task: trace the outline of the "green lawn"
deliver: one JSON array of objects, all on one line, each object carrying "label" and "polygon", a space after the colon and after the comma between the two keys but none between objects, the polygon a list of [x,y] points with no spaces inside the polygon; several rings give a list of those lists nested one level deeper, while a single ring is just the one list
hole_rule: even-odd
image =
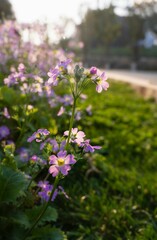
[{"label": "green lawn", "polygon": [[93,104],[93,115],[82,118],[80,126],[82,124],[87,137],[91,138],[94,145],[98,144],[104,146],[101,150],[92,156],[90,162],[85,159],[79,162],[68,176],[64,180],[63,185],[70,197],[70,202],[60,197],[57,204],[59,208],[59,217],[58,221],[59,225],[66,233],[69,240],[103,240],[101,239],[114,240],[126,239],[131,240],[141,240],[156,239],[157,233],[157,152],[157,106],[152,100],[146,101],[137,95],[127,84],[117,83],[110,81],[110,87],[108,91],[101,94],[97,94],[94,88],[87,88],[88,99],[85,105]]}]

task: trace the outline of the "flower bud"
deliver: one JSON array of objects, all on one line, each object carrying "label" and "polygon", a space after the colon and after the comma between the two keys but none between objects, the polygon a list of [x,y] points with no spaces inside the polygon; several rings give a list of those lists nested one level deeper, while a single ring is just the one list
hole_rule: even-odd
[{"label": "flower bud", "polygon": [[93,66],[93,67],[90,68],[90,74],[94,75],[95,74],[97,73],[97,68]]}]

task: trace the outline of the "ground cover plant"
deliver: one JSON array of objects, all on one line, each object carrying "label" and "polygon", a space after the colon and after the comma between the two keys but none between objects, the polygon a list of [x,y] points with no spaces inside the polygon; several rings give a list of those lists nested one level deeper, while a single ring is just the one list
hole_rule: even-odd
[{"label": "ground cover plant", "polygon": [[[101,150],[90,159],[88,159],[88,165],[82,163],[84,167],[80,170],[78,167],[79,177],[74,174],[69,176],[64,183],[71,187],[68,189],[71,194],[71,204],[65,203],[64,207],[68,214],[62,214],[63,208],[60,209],[59,219],[62,227],[67,233],[69,239],[116,239],[141,239],[156,239],[157,233],[157,180],[156,176],[157,166],[157,130],[156,126],[157,112],[157,105],[152,100],[146,101],[140,97],[133,91],[129,85],[122,83],[118,83],[110,80],[110,90],[104,95],[95,96],[94,89],[88,89],[86,93],[90,96],[85,103],[85,107],[91,103],[93,114],[82,119],[80,124],[83,124],[86,134],[92,136],[93,144],[97,145],[98,143],[103,146]],[[69,183],[76,182],[74,186]]]},{"label": "ground cover plant", "polygon": [[[0,182],[1,192],[0,196],[1,210],[1,239],[8,239],[66,239],[65,234],[53,224],[57,219],[57,211],[52,204],[58,195],[62,194],[65,198],[69,198],[60,183],[67,176],[73,165],[83,158],[86,153],[92,153],[102,147],[91,145],[90,140],[81,129],[78,129],[75,120],[79,119],[79,112],[76,112],[77,103],[79,99],[84,100],[83,92],[90,83],[94,83],[96,87],[96,91],[100,93],[108,88],[109,86],[105,72],[100,72],[96,67],[86,70],[81,66],[72,64],[69,70],[72,59],[66,59],[62,61],[58,61],[57,65],[51,68],[46,75],[42,72],[39,76],[35,72],[36,69],[29,68],[28,72],[25,64],[16,62],[17,67],[11,67],[11,73],[3,79],[1,79],[2,85],[0,89],[1,109],[1,116],[0,137],[1,145],[0,154],[1,158],[0,167]],[[65,90],[63,95],[58,95],[54,90],[61,83]],[[56,119],[64,113],[67,113],[66,120],[61,123]]]},{"label": "ground cover plant", "polygon": [[[18,40],[7,42],[12,39],[9,34],[15,34],[15,27],[9,22],[8,26],[3,26],[2,32],[5,28],[5,38],[0,39],[0,44],[3,44],[3,57],[1,54],[0,91],[0,222],[0,239],[6,240],[37,239],[55,240],[62,239],[78,240],[129,239],[136,240],[156,239],[157,231],[157,180],[156,176],[157,164],[157,130],[156,126],[157,114],[157,107],[153,100],[145,101],[135,93],[127,84],[117,83],[111,80],[107,81],[105,73],[100,73],[95,66],[86,70],[79,64],[75,64],[63,50],[50,51],[47,45],[41,48],[28,43],[21,43],[21,48],[17,47],[17,56],[13,50]],[[49,63],[46,63],[45,53]],[[108,86],[110,82],[110,88],[106,93]],[[27,58],[32,60],[29,64]],[[8,48],[12,54],[9,55]],[[35,53],[35,60],[32,58]],[[50,63],[53,57],[53,64]],[[4,55],[6,60],[4,64]]]}]

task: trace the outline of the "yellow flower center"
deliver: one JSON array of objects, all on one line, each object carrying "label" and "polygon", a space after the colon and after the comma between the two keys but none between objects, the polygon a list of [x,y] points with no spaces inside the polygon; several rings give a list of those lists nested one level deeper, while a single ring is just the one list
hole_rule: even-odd
[{"label": "yellow flower center", "polygon": [[59,158],[58,161],[58,165],[60,166],[64,165],[65,160],[63,158]]},{"label": "yellow flower center", "polygon": [[50,190],[49,192],[48,190],[47,195],[50,196],[51,192]]},{"label": "yellow flower center", "polygon": [[37,132],[35,136],[37,137],[35,138],[40,138],[40,134],[38,133]]},{"label": "yellow flower center", "polygon": [[101,79],[97,79],[97,83],[98,85],[102,83],[102,80]]}]

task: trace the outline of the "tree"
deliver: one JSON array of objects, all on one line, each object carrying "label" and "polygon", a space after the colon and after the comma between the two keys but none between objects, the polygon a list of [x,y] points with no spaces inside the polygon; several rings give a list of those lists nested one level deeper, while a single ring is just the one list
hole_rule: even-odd
[{"label": "tree", "polygon": [[127,20],[128,28],[129,29],[128,36],[128,46],[130,46],[132,50],[132,60],[135,62],[137,62],[139,58],[139,40],[144,38],[144,21],[141,15],[137,14],[136,9],[134,8],[130,8],[129,11],[129,15],[126,20]]},{"label": "tree", "polygon": [[0,0],[0,20],[3,21],[5,19],[15,19],[15,17],[13,12],[11,3],[7,0]]},{"label": "tree", "polygon": [[90,8],[87,12],[82,22],[79,26],[80,34],[80,39],[84,44],[85,52],[88,52],[94,48],[101,47],[107,50],[109,50],[110,47],[119,33],[120,27],[119,23],[118,23],[116,14],[114,12],[114,8],[115,7],[111,6],[109,8],[92,10]]},{"label": "tree", "polygon": [[157,1],[155,0],[149,1],[149,2],[144,0],[140,3],[136,3],[131,7],[127,10],[129,10],[129,13],[127,17],[127,21],[128,25],[129,33],[128,35],[129,39],[128,45],[131,46],[133,59],[136,62],[138,62],[139,58],[139,48],[140,48],[139,44],[139,40],[143,39],[144,38],[144,34],[147,30],[151,30],[155,32],[157,32]]},{"label": "tree", "polygon": [[157,33],[157,1],[155,0],[148,1],[150,2],[143,0],[145,1],[143,1],[139,4],[135,4],[134,7],[134,11],[143,18],[144,22],[144,27],[146,31],[148,29],[153,31]]}]

